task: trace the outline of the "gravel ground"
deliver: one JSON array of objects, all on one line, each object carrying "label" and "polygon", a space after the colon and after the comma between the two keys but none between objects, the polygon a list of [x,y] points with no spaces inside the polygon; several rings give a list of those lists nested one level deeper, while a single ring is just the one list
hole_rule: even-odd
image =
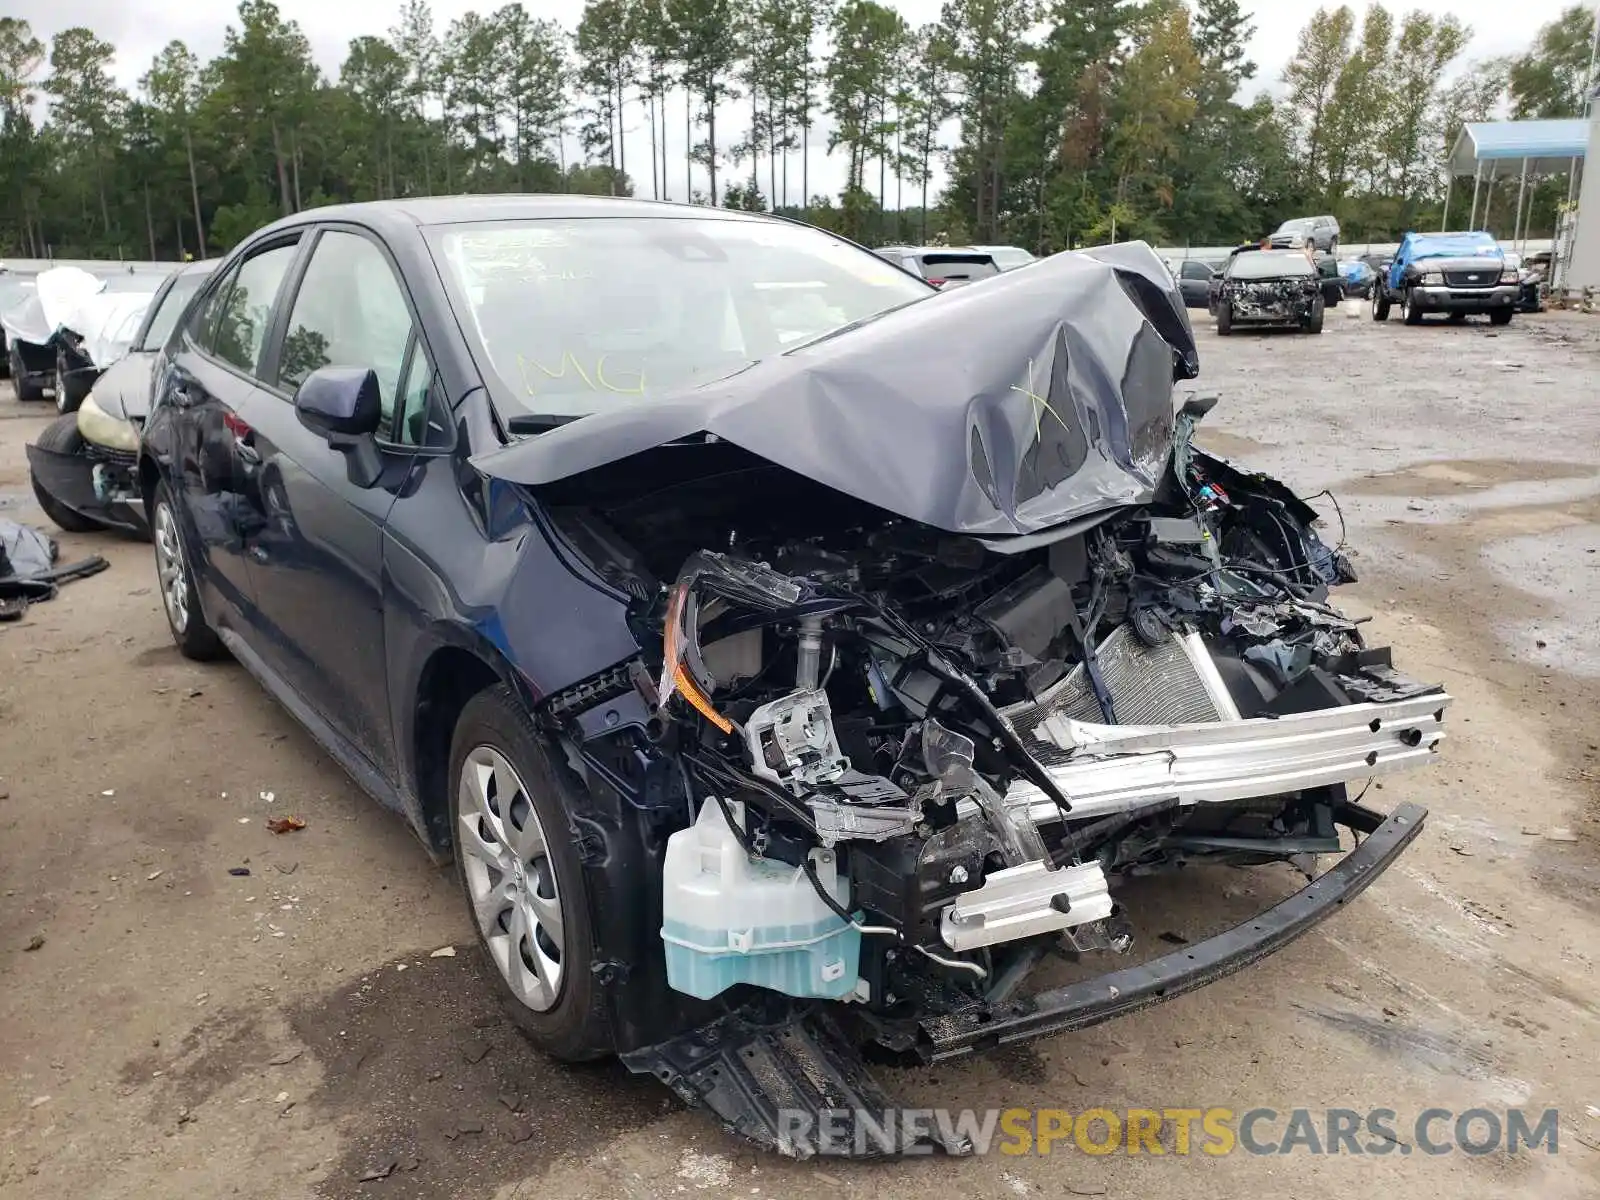
[{"label": "gravel ground", "polygon": [[[1083,1155],[798,1165],[758,1155],[618,1066],[564,1069],[530,1050],[493,1011],[456,888],[395,818],[370,804],[238,667],[190,665],[173,650],[159,608],[149,547],[111,537],[61,536],[64,557],[103,552],[113,566],[0,630],[0,1194],[9,1197],[642,1197],[676,1195],[787,1197],[1050,1196],[1273,1196],[1592,1197],[1600,1193],[1600,949],[1600,726],[1593,715],[1600,682],[1600,320],[1550,313],[1496,331],[1481,323],[1411,329],[1330,315],[1323,336],[1240,334],[1222,340],[1199,313],[1204,385],[1224,394],[1201,439],[1216,450],[1337,498],[1362,581],[1343,595],[1413,675],[1443,679],[1457,699],[1439,763],[1367,795],[1379,808],[1408,797],[1432,808],[1424,837],[1358,902],[1279,955],[1200,992],[1102,1027],[930,1071],[887,1072],[885,1082],[911,1105],[1060,1107],[1392,1108],[1407,1122],[1424,1108],[1560,1108],[1559,1154],[1271,1156]],[[1141,946],[1157,953],[1160,933],[1204,937],[1295,890],[1284,868],[1154,880],[1138,896]],[[48,420],[0,389],[0,514],[44,525],[29,492],[22,448]],[[306,829],[275,837],[265,822],[292,813]]]}]

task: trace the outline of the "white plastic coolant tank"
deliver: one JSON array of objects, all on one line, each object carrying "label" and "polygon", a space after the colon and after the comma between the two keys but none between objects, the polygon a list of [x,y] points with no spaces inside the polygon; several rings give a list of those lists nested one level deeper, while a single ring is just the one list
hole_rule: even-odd
[{"label": "white plastic coolant tank", "polygon": [[[694,825],[669,836],[664,866],[663,937],[670,986],[680,991],[706,1000],[741,982],[799,997],[843,998],[856,990],[861,933],[823,903],[802,869],[769,860],[751,860],[714,800],[706,800]],[[848,901],[848,882],[838,877],[836,859],[830,852],[816,865],[820,881],[842,906]],[[729,804],[735,820],[743,823],[742,805]]]}]

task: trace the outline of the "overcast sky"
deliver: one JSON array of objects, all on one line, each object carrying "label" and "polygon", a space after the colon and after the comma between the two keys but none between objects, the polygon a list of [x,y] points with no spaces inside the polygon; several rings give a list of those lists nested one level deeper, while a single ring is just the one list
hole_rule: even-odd
[{"label": "overcast sky", "polygon": [[[236,16],[235,0],[187,0],[186,4],[153,3],[148,0],[6,0],[7,11],[28,20],[36,34],[45,39],[68,26],[86,25],[117,46],[116,75],[130,89],[158,50],[172,38],[181,38],[204,59],[220,53],[224,29]],[[1396,12],[1419,8],[1435,15],[1454,11],[1474,32],[1465,58],[1485,58],[1525,49],[1539,26],[1555,18],[1571,0],[1393,0],[1389,7]],[[383,34],[394,23],[400,0],[277,0],[284,17],[296,21],[308,37],[320,67],[334,77],[351,38],[365,34]],[[1257,85],[1275,86],[1283,66],[1293,52],[1299,30],[1317,6],[1307,0],[1243,0],[1257,27],[1250,51],[1258,67]],[[632,105],[625,149],[638,194],[649,195],[649,130],[640,108]],[[677,100],[668,115],[670,198],[683,199],[682,113]],[[836,193],[842,185],[843,163],[839,155],[828,161],[814,148],[811,158],[811,191]],[[575,27],[583,0],[523,0],[531,14],[554,18],[570,29]],[[497,6],[496,0],[432,0],[440,34],[452,19],[473,8],[486,12]],[[913,26],[937,19],[941,0],[888,0]],[[798,200],[798,155],[790,164],[791,198]],[[743,124],[737,105],[728,114],[735,124]],[[706,186],[698,171],[695,187]]]}]

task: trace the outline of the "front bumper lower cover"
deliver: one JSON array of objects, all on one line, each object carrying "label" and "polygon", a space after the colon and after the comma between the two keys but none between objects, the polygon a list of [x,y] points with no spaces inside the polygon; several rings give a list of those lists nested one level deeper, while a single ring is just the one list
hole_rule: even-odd
[{"label": "front bumper lower cover", "polygon": [[[899,1110],[866,1069],[859,1052],[827,1010],[814,1004],[794,1005],[782,1016],[753,1003],[710,1024],[622,1056],[631,1071],[655,1075],[686,1102],[711,1109],[728,1130],[789,1157],[808,1158],[820,1154],[869,1157],[921,1152],[930,1144],[953,1154],[970,1153],[971,1146],[924,1130],[908,1131],[895,1120]],[[1349,802],[1335,810],[1335,821],[1365,838],[1321,876],[1274,907],[1230,929],[1141,964],[999,1005],[981,1004],[921,1021],[912,1053],[927,1064],[1090,1026],[1173,998],[1231,974],[1283,948],[1358,895],[1397,859],[1423,828],[1426,808],[1403,802],[1389,817]]]},{"label": "front bumper lower cover", "polygon": [[[142,536],[149,536],[142,504],[119,498],[123,493],[134,494],[130,468],[119,463],[97,463],[86,453],[69,454],[46,449],[30,444],[26,448],[30,471],[37,486],[66,508],[107,526]],[[96,467],[105,474],[106,479],[116,485],[105,495],[96,491]]]}]

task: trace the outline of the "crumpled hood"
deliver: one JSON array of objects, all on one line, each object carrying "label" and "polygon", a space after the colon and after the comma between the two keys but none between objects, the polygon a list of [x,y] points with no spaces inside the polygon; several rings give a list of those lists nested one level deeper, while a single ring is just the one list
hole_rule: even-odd
[{"label": "crumpled hood", "polygon": [[1187,313],[1170,273],[1143,242],[1055,255],[1028,267],[920,301],[858,327],[759,363],[717,383],[596,414],[474,458],[474,465],[491,476],[534,487],[566,479],[675,441],[708,434],[846,494],[938,529],[979,536],[1035,533],[1092,512],[1151,500],[1172,448],[1174,379],[1195,377],[1199,361]]}]

